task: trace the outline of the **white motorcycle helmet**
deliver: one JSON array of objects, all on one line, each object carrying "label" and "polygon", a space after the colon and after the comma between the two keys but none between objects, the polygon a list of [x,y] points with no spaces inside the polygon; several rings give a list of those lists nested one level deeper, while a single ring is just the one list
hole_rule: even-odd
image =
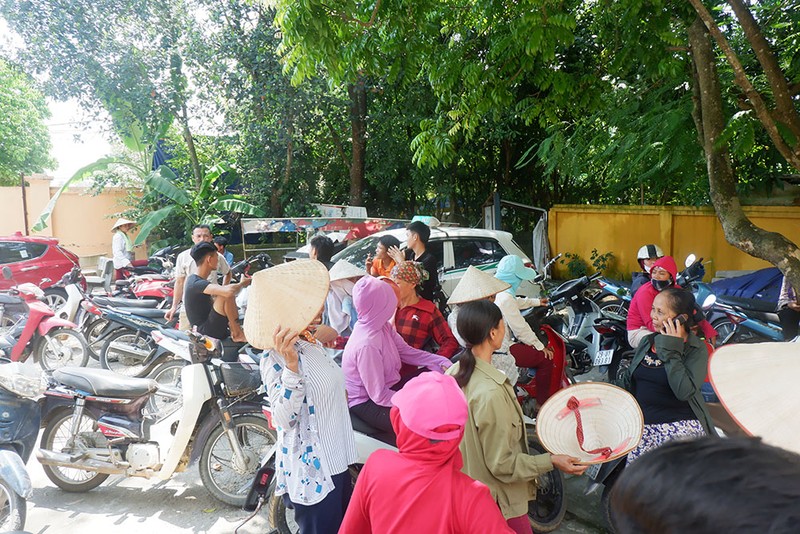
[{"label": "white motorcycle helmet", "polygon": [[647,244],[640,248],[637,254],[637,259],[643,271],[649,273],[650,269],[644,264],[644,260],[649,259],[656,259],[660,258],[664,256],[663,250],[657,245],[653,244]]}]

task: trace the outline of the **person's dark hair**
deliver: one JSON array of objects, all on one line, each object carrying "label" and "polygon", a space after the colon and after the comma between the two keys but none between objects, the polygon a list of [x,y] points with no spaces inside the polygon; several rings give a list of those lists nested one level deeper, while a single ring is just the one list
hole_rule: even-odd
[{"label": "person's dark hair", "polygon": [[223,247],[227,247],[229,242],[227,238],[223,236],[218,236],[213,239],[214,243]]},{"label": "person's dark hair", "polygon": [[400,247],[400,242],[397,238],[392,235],[382,235],[377,241],[387,249],[394,247]]},{"label": "person's dark hair", "polygon": [[209,225],[205,224],[198,224],[194,226],[193,225],[192,232],[196,229],[204,229],[209,230],[210,233],[211,231],[211,229]]},{"label": "person's dark hair", "polygon": [[670,287],[661,291],[660,294],[666,296],[670,308],[674,311],[676,315],[685,315],[689,318],[686,324],[686,328],[694,326],[695,322],[694,318],[696,301],[693,294],[689,291],[681,288]]},{"label": "person's dark hair", "polygon": [[466,342],[467,347],[458,362],[459,368],[454,377],[461,388],[468,384],[475,367],[475,357],[472,351],[472,347],[480,344],[487,339],[492,329],[497,327],[503,319],[502,313],[496,305],[488,300],[481,300],[468,302],[459,306],[456,324],[457,330],[462,339]]},{"label": "person's dark hair", "polygon": [[424,245],[427,245],[430,237],[430,227],[424,223],[420,221],[413,221],[407,225],[406,229],[409,231],[417,234]]},{"label": "person's dark hair", "polygon": [[765,444],[756,438],[705,439],[671,442],[644,455],[625,469],[615,483],[610,496],[611,517],[618,534],[653,534],[685,532],[695,534],[715,534],[721,532],[752,532],[776,534],[797,532],[800,512],[800,455]]},{"label": "person's dark hair", "polygon": [[214,244],[208,242],[202,241],[192,247],[190,251],[190,255],[195,261],[198,266],[202,263],[207,256],[211,254],[217,254],[217,250]]},{"label": "person's dark hair", "polygon": [[325,263],[330,261],[334,253],[334,245],[332,240],[328,236],[317,235],[310,240],[309,244],[316,252],[318,261]]}]

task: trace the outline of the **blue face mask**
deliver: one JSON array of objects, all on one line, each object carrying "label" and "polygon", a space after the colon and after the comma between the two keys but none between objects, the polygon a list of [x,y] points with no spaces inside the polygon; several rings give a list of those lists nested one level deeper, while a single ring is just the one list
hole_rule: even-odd
[{"label": "blue face mask", "polygon": [[657,280],[653,279],[652,278],[651,283],[656,290],[660,292],[661,291],[669,287],[673,284],[672,280]]}]

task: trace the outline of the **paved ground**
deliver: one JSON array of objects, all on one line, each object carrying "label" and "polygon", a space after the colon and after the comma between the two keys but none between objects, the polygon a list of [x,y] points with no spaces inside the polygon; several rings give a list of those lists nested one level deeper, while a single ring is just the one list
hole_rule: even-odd
[{"label": "paved ground", "polygon": [[[191,533],[204,534],[230,534],[247,517],[247,513],[221,503],[210,496],[201,483],[196,465],[167,481],[111,477],[99,487],[87,493],[78,494],[65,492],[56,487],[46,476],[35,456],[28,463],[28,469],[33,481],[34,493],[28,504],[26,531],[33,534],[90,533],[138,534],[144,532],[155,534]],[[586,477],[574,477],[567,480],[568,510],[565,520],[556,532],[565,533],[598,534],[604,532],[600,527],[599,495],[583,496]],[[240,534],[262,534],[270,532],[266,509],[239,530]],[[97,367],[97,362],[90,360],[89,367]],[[585,379],[595,378],[586,374]]]}]

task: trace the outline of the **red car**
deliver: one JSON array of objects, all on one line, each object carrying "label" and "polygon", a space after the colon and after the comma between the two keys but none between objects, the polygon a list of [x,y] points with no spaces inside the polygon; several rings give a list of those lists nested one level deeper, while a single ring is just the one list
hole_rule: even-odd
[{"label": "red car", "polygon": [[57,244],[58,240],[54,238],[31,236],[24,236],[19,231],[12,236],[0,237],[0,267],[8,266],[11,270],[13,275],[13,281],[0,277],[0,290],[6,290],[14,285],[28,282],[38,285],[47,277],[50,282],[42,283],[40,287],[45,290],[48,305],[55,309],[66,301],[66,293],[62,288],[50,288],[75,266],[80,263],[78,256]]}]

